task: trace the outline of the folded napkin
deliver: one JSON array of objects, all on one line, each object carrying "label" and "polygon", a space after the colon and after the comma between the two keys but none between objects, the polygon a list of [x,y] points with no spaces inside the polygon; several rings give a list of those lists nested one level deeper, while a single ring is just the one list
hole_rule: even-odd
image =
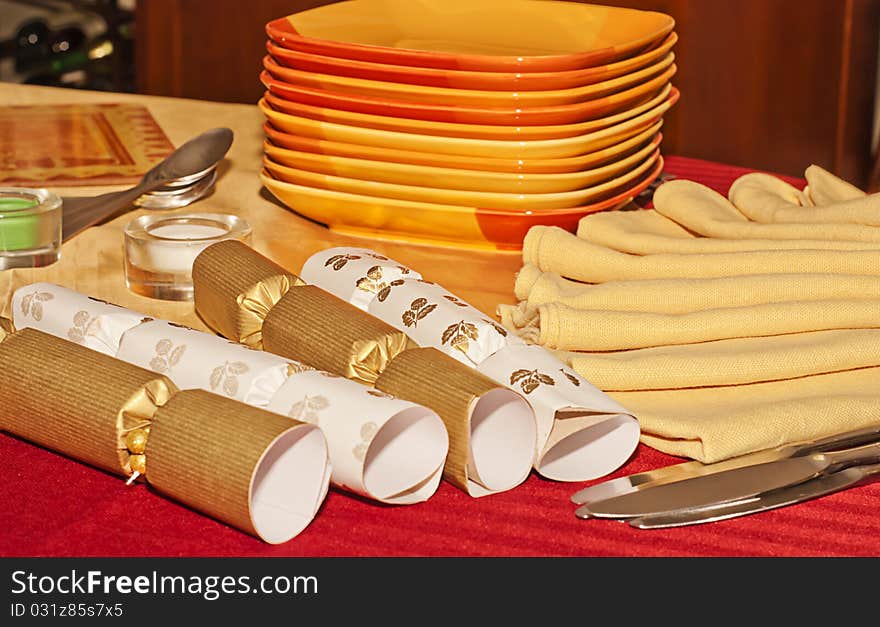
[{"label": "folded napkin", "polygon": [[642,441],[666,452],[709,462],[793,441],[805,440],[880,422],[880,314],[880,229],[877,218],[880,196],[870,196],[815,165],[806,170],[808,185],[803,191],[766,174],[745,174],[730,187],[729,199],[695,182],[680,180],[664,183],[654,195],[655,210],[598,213],[581,219],[577,236],[554,227],[533,227],[527,235],[515,290],[520,303],[499,307],[502,324],[528,342],[554,349],[556,356],[636,414],[642,426]]}]

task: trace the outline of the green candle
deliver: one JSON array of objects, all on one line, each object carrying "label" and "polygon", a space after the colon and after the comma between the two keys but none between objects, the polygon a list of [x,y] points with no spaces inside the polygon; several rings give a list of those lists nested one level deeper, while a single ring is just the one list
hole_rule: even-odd
[{"label": "green candle", "polygon": [[40,215],[31,211],[40,204],[37,199],[27,196],[0,196],[0,250],[11,251],[19,251],[37,247],[39,243],[39,227]]},{"label": "green candle", "polygon": [[62,203],[59,197],[45,189],[5,187],[0,187],[0,271],[12,268],[37,267],[48,265],[57,261],[60,255]]}]

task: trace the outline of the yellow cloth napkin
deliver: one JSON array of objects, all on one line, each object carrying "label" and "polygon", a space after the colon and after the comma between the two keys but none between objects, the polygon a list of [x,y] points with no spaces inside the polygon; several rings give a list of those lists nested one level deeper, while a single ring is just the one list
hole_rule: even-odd
[{"label": "yellow cloth napkin", "polygon": [[830,201],[839,194],[845,197],[848,190],[833,185],[830,194],[826,186],[828,180],[822,177],[817,181],[815,190],[810,187],[809,194],[815,205],[804,206],[800,199],[792,194],[795,188],[775,177],[766,174],[752,173],[740,177],[729,189],[729,199],[748,219],[763,223],[786,223],[819,224],[822,228],[832,224],[832,232],[843,232],[845,226],[852,230],[858,230],[860,225],[880,227],[880,197],[863,195],[845,200],[836,200],[824,205],[813,197],[814,193]]},{"label": "yellow cloth napkin", "polygon": [[748,174],[731,186],[729,199],[695,182],[679,180],[664,183],[655,194],[655,210],[599,213],[581,219],[577,236],[554,227],[534,227],[527,235],[515,290],[520,304],[498,308],[504,324],[526,339],[556,350],[558,356],[637,415],[643,427],[643,441],[662,450],[710,462],[788,442],[823,436],[880,422],[880,228],[873,223],[880,196],[871,196],[813,165],[807,171],[808,186],[802,191],[769,175]]}]

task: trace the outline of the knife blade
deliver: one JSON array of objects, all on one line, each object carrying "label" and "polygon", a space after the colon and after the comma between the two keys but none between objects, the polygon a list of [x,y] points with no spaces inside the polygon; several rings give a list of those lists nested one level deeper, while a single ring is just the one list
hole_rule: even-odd
[{"label": "knife blade", "polygon": [[686,462],[610,480],[587,487],[573,494],[570,498],[574,504],[581,505],[621,495],[690,477],[708,475],[745,466],[828,451],[838,450],[880,440],[880,424],[871,427],[835,435],[817,440],[801,442],[751,453],[712,464],[705,464],[695,461]]},{"label": "knife blade", "polygon": [[627,494],[583,505],[575,511],[577,517],[631,518],[682,510],[709,508],[721,503],[746,499],[768,491],[805,481],[821,473],[834,471],[850,465],[880,461],[880,441],[859,447],[791,458],[752,465],[707,475],[694,477],[655,486]]},{"label": "knife blade", "polygon": [[629,521],[630,526],[641,529],[655,529],[677,527],[719,521],[762,512],[820,497],[868,482],[880,480],[880,464],[850,467],[830,474],[823,474],[801,483],[764,493],[746,500],[722,504],[716,507],[699,510],[683,511],[636,518]]}]

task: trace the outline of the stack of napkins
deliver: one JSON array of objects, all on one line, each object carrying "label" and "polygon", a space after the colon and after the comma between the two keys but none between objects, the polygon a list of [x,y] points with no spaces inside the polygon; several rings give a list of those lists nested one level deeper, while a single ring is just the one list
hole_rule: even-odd
[{"label": "stack of napkins", "polygon": [[806,170],[807,187],[802,191],[772,176],[756,173],[742,176],[731,186],[728,199],[697,183],[675,179],[657,189],[653,210],[596,214],[582,219],[576,236],[557,228],[534,227],[524,243],[524,265],[515,282],[519,306],[501,306],[502,323],[527,341],[552,349],[578,372],[634,412],[642,424],[643,442],[666,452],[710,462],[790,442],[808,440],[877,423],[880,414],[880,195],[869,195],[814,165]]}]

